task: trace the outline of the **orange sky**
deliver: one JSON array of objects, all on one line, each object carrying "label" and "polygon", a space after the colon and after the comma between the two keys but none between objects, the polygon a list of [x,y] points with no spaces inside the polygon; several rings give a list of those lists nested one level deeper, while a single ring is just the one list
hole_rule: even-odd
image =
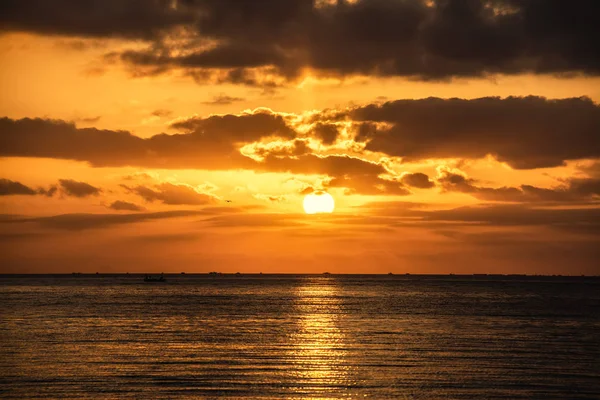
[{"label": "orange sky", "polygon": [[[492,41],[497,50],[491,58],[473,36],[450,36],[441,49],[438,45],[438,19],[450,18],[439,2],[422,2],[380,10],[382,2],[364,1],[283,8],[273,5],[271,11],[222,9],[208,1],[203,14],[176,1],[168,9],[151,2],[130,25],[119,25],[126,6],[114,4],[98,15],[84,6],[49,12],[40,19],[15,7],[4,15],[0,37],[0,185],[0,273],[89,272],[173,272],[442,273],[600,274],[598,265],[600,229],[600,74],[598,53],[576,54],[586,43],[550,54],[527,38],[527,58]],[[515,46],[502,27],[508,15],[485,6],[465,20],[466,26],[494,22],[491,34]],[[306,215],[301,205],[305,194],[323,190],[334,196],[336,207],[332,214]],[[419,17],[418,40],[391,27],[409,27]],[[369,26],[370,15],[390,15],[390,20]],[[346,29],[350,16],[362,16],[359,28]],[[422,46],[417,60],[431,60],[413,67],[413,46]],[[553,38],[577,28],[560,25]],[[332,38],[315,34],[324,29],[327,25]],[[76,23],[64,15],[75,15],[87,24]],[[348,42],[335,46],[333,39]]]}]

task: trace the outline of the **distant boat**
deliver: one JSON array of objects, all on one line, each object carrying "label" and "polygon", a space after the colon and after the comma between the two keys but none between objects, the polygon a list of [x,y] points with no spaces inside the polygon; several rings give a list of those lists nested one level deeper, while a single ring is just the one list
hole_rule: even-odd
[{"label": "distant boat", "polygon": [[324,272],[323,275],[330,275],[330,273],[328,272]]},{"label": "distant boat", "polygon": [[144,282],[166,282],[166,280],[162,274],[160,277],[153,277],[149,275],[146,275],[144,278]]}]

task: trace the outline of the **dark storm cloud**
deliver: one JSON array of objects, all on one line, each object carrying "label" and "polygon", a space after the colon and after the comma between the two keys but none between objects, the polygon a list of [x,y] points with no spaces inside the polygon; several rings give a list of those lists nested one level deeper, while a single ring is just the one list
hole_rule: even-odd
[{"label": "dark storm cloud", "polygon": [[81,198],[90,196],[95,195],[93,196],[101,194],[101,189],[95,187],[87,183],[68,179],[60,179],[59,184],[63,193],[69,196],[77,197]]},{"label": "dark storm cloud", "polygon": [[[119,55],[125,62],[139,66],[152,66],[155,72],[177,68],[187,70],[197,77],[216,69],[238,70],[237,75],[248,77],[253,67],[271,68],[280,78],[293,79],[306,67],[318,73],[340,75],[363,74],[385,76],[404,76],[421,79],[480,76],[493,73],[580,73],[595,75],[600,74],[600,50],[595,40],[600,24],[596,0],[433,0],[430,7],[426,0],[365,0],[354,2],[339,1],[318,7],[312,0],[273,0],[257,1],[219,0],[178,1],[156,0],[107,0],[101,3],[90,0],[6,0],[0,7],[0,25],[3,31],[20,31],[88,37],[117,37],[147,40],[148,49],[126,51]],[[186,41],[168,41],[177,32],[185,32]],[[261,84],[252,78],[237,81],[246,84]],[[224,79],[235,83],[235,75]],[[211,40],[212,46],[198,45]],[[182,26],[186,29],[177,31],[173,29]]]},{"label": "dark storm cloud", "polygon": [[168,205],[204,205],[216,202],[216,197],[210,194],[201,193],[197,191],[192,187],[188,185],[179,185],[168,183],[163,183],[153,188],[142,186],[129,187],[125,185],[121,185],[127,190],[140,196],[149,202],[159,201]]},{"label": "dark storm cloud", "polygon": [[119,211],[144,211],[144,208],[135,204],[129,202],[123,201],[117,200],[119,201],[115,201],[108,207],[111,209]]},{"label": "dark storm cloud", "polygon": [[533,168],[557,166],[568,160],[600,157],[600,107],[587,98],[575,98],[551,100],[540,97],[509,97],[504,99],[492,97],[469,100],[432,98],[417,100],[400,100],[379,105],[375,104],[354,109],[349,114],[354,121],[371,122],[383,122],[390,124],[390,128],[373,129],[362,137],[368,141],[366,149],[414,160],[429,158],[479,158],[491,154],[515,168]]}]

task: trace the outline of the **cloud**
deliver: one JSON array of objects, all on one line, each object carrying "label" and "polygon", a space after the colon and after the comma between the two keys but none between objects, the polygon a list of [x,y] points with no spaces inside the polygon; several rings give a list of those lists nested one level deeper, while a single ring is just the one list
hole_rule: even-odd
[{"label": "cloud", "polygon": [[93,128],[77,128],[74,124],[57,120],[29,119],[14,120],[7,118],[0,118],[0,156],[45,157],[86,161],[95,166],[119,166],[132,165],[163,168],[203,168],[214,169],[225,168],[233,162],[242,165],[251,161],[239,154],[238,145],[270,137],[292,138],[295,134],[280,115],[263,111],[250,114],[214,116],[206,118],[191,118],[173,123],[173,128],[181,130],[186,133],[173,135],[160,134],[144,139],[125,131],[100,130]]},{"label": "cloud", "polygon": [[600,198],[600,178],[573,178],[567,179],[559,186],[552,188],[541,188],[530,185],[522,185],[518,187],[505,187],[495,188],[480,186],[477,185],[477,181],[469,178],[464,174],[457,170],[453,170],[444,168],[439,168],[439,174],[437,180],[442,189],[446,191],[452,191],[466,193],[481,200],[492,201],[517,202],[597,202]]},{"label": "cloud", "polygon": [[220,215],[205,219],[203,222],[208,224],[209,226],[218,227],[278,227],[276,228],[304,225],[301,221],[302,217],[301,215],[270,213],[254,213],[252,214],[242,214]]},{"label": "cloud", "polygon": [[173,111],[172,110],[164,109],[156,109],[158,110],[154,110],[151,114],[151,116],[162,118],[171,116],[173,113]]},{"label": "cloud", "polygon": [[312,130],[312,134],[320,139],[324,144],[329,145],[333,144],[336,140],[339,134],[337,126],[335,124],[325,123],[317,123]]},{"label": "cloud", "polygon": [[[434,185],[428,177],[419,173],[399,175],[382,166],[386,157],[399,157],[404,162],[428,160],[432,158],[475,159],[491,155],[515,168],[533,168],[557,166],[571,160],[600,158],[600,107],[587,98],[574,98],[554,100],[531,96],[502,98],[401,100],[355,107],[343,110],[327,110],[305,114],[285,114],[262,109],[241,113],[179,119],[170,124],[175,134],[159,134],[146,138],[137,137],[126,131],[100,130],[93,128],[77,128],[74,124],[56,120],[0,118],[0,157],[45,157],[85,161],[96,167],[121,166],[173,169],[177,168],[219,170],[241,169],[262,172],[285,172],[322,175],[331,187],[343,187],[355,193],[401,195],[410,194],[409,187],[426,188]],[[532,198],[535,188],[525,186],[508,190],[479,190],[455,184],[453,190],[475,193],[482,198],[525,192]],[[344,141],[344,149],[335,148],[324,151],[312,138],[318,136],[326,145],[335,143],[340,134],[335,124],[341,121],[356,135],[355,142]],[[574,182],[580,192],[587,191],[594,182]],[[444,187],[450,191],[447,181]]]},{"label": "cloud", "polygon": [[108,207],[111,209],[119,211],[144,211],[144,208],[135,204],[128,202],[119,200],[114,202]]},{"label": "cloud", "polygon": [[182,217],[206,214],[206,212],[184,210],[182,211],[171,211],[148,213],[122,214],[67,214],[45,217],[18,218],[2,221],[4,223],[36,223],[46,228],[66,230],[80,230],[102,228],[117,225],[135,223],[150,220],[175,218]]},{"label": "cloud", "polygon": [[136,173],[126,175],[121,178],[126,181],[131,181],[144,180],[151,181],[159,178],[156,174],[152,174],[144,172],[134,172]]},{"label": "cloud", "polygon": [[432,98],[417,100],[401,100],[356,108],[350,112],[350,117],[356,121],[378,123],[385,123],[388,127],[373,130],[367,137],[366,149],[404,158],[406,160],[416,160],[430,158],[481,158],[491,154],[515,168],[534,168],[560,166],[567,160],[600,157],[600,107],[587,98],[575,98],[551,100],[540,97],[530,96],[501,98],[492,97],[469,100]]},{"label": "cloud", "polygon": [[374,202],[365,204],[357,208],[361,211],[352,218],[342,215],[336,217],[343,219],[335,223],[348,223],[362,225],[374,225],[400,228],[402,227],[411,228],[436,229],[446,231],[450,229],[520,227],[541,227],[554,231],[569,232],[582,235],[600,236],[600,208],[594,207],[580,207],[576,208],[556,207],[548,207],[540,208],[533,204],[484,204],[475,206],[455,207],[447,209],[432,209],[431,205],[398,201],[393,202]]},{"label": "cloud", "polygon": [[11,195],[34,195],[38,193],[36,191],[24,185],[19,182],[13,181],[6,179],[0,179],[0,196]]},{"label": "cloud", "polygon": [[101,118],[101,116],[97,116],[95,117],[89,117],[77,118],[76,120],[77,122],[81,122],[86,124],[90,124],[97,123]]},{"label": "cloud", "polygon": [[283,195],[275,195],[263,194],[257,193],[259,194],[254,194],[253,197],[257,199],[262,200],[273,203],[279,203],[287,201],[287,196]]},{"label": "cloud", "polygon": [[96,196],[101,193],[101,189],[95,187],[87,183],[73,180],[69,179],[60,179],[59,184],[63,193],[69,196],[77,197],[81,198],[91,196]]},{"label": "cloud", "polygon": [[203,104],[212,105],[228,105],[237,102],[245,101],[245,99],[240,97],[237,97],[229,96],[223,93],[213,97],[210,101],[203,102]]},{"label": "cloud", "polygon": [[413,215],[420,215],[423,221],[464,223],[471,224],[476,223],[494,226],[532,226],[543,225],[549,227],[561,229],[576,229],[580,227],[589,227],[591,231],[600,234],[600,208],[536,208],[526,205],[485,205],[474,207],[463,207],[447,210],[425,211],[412,211]]},{"label": "cloud", "polygon": [[348,174],[335,177],[326,184],[327,187],[339,187],[346,188],[348,194],[382,195],[400,195],[402,196],[411,194],[411,192],[399,181],[385,179],[373,174],[346,175]]},{"label": "cloud", "polygon": [[[349,120],[366,150],[401,157],[406,161],[434,158],[481,158],[491,154],[515,168],[536,168],[562,165],[565,161],[600,157],[600,107],[587,98],[573,98],[554,100],[531,96],[502,98],[400,100],[337,111],[328,110],[312,115],[310,121],[328,125],[332,118]],[[73,125],[62,121],[31,119],[14,120],[7,118],[0,119],[0,156],[48,157],[87,161],[96,166],[119,166],[130,165],[164,168],[203,168],[207,169],[256,168],[256,163],[240,154],[239,147],[260,141],[275,138],[290,140],[298,138],[300,134],[293,129],[283,115],[264,110],[258,110],[250,113],[188,118],[173,123],[172,128],[184,132],[174,135],[160,134],[144,139],[125,131],[98,130],[93,128],[77,128]],[[327,142],[334,140],[333,130],[323,136]]]},{"label": "cloud", "polygon": [[159,201],[168,205],[204,205],[213,203],[217,201],[217,199],[213,194],[200,193],[192,186],[184,184],[179,184],[163,183],[158,185],[153,189],[145,186],[141,186],[130,187],[123,185],[122,186],[131,192],[140,196],[149,202]]},{"label": "cloud", "polygon": [[315,191],[314,187],[309,185],[309,186],[304,187],[301,191],[300,189],[299,194],[301,195],[305,195],[310,194],[315,192]]},{"label": "cloud", "polygon": [[425,189],[434,187],[436,185],[429,178],[426,174],[420,173],[407,173],[402,175],[402,179],[401,180],[405,185],[417,188]]},{"label": "cloud", "polygon": [[88,161],[94,166],[135,166],[169,168],[191,168],[220,170],[244,169],[262,172],[289,172],[307,174],[319,174],[343,178],[344,184],[352,186],[352,180],[346,177],[364,175],[360,187],[364,187],[369,175],[374,175],[373,184],[389,184],[376,176],[387,172],[380,164],[355,157],[340,155],[320,156],[306,153],[310,150],[304,140],[293,140],[294,149],[283,149],[278,153],[274,151],[261,151],[261,162],[243,155],[239,151],[243,145],[276,138],[291,140],[298,135],[280,114],[259,111],[252,114],[211,116],[207,118],[194,117],[173,123],[173,128],[185,132],[173,135],[161,134],[143,139],[124,131],[99,130],[91,128],[78,129],[74,125],[60,121],[33,119],[12,120],[7,118],[0,119],[0,156],[48,157]]},{"label": "cloud", "polygon": [[161,1],[117,0],[107,0],[102,7],[98,7],[93,2],[83,1],[58,0],[51,4],[41,0],[9,0],[2,3],[0,7],[0,25],[3,31],[22,31],[42,34],[102,38],[119,37],[133,39],[150,39],[158,37],[160,33],[170,28],[193,22],[195,18],[190,8],[185,7],[184,2],[180,2],[178,7],[170,7],[170,3]]},{"label": "cloud", "polygon": [[261,84],[261,79],[252,76],[256,69],[264,69],[276,80],[295,81],[308,69],[319,75],[347,76],[352,75],[400,76],[426,80],[506,74],[532,73],[545,74],[578,73],[597,76],[600,71],[600,51],[593,38],[597,30],[595,1],[533,0],[417,0],[399,1],[377,0],[318,2],[303,0],[270,0],[250,3],[233,0],[177,1],[177,8],[167,1],[106,0],[100,9],[87,2],[55,1],[51,6],[40,0],[5,0],[0,7],[0,25],[4,31],[21,31],[78,37],[141,39],[148,47],[113,54],[125,62],[154,74],[179,68],[198,80],[222,70],[224,81],[247,84]]},{"label": "cloud", "polygon": [[57,190],[57,186],[52,186],[47,189],[41,188],[35,189],[35,190],[19,182],[13,181],[6,179],[1,178],[0,181],[0,196],[11,195],[43,195],[49,197],[53,196]]}]

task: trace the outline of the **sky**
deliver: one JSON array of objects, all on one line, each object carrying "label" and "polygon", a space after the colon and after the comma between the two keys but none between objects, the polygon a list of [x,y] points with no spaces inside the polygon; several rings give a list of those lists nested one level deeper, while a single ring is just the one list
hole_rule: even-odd
[{"label": "sky", "polygon": [[[600,48],[595,40],[600,26],[595,0],[258,0],[3,0],[0,9],[0,273],[138,272],[349,273],[600,275]],[[332,195],[336,205],[332,213],[307,214],[302,206],[306,196]]]}]

